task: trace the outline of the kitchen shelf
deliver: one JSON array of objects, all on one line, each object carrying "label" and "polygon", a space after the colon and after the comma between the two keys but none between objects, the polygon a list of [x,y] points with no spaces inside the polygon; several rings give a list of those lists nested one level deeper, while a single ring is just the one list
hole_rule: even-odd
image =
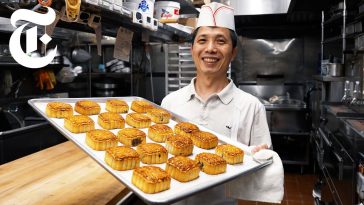
[{"label": "kitchen shelf", "polygon": [[[158,23],[158,31],[152,31],[132,22],[132,11],[127,8],[123,7],[119,10],[110,10],[103,7],[98,6],[84,2],[82,2],[83,6],[81,7],[90,10],[96,10],[100,11],[102,19],[101,19],[103,30],[103,35],[116,36],[119,25],[120,26],[127,28],[135,32],[146,32],[152,37],[157,39],[171,41],[175,41],[175,38],[178,37],[189,38],[190,34],[178,29],[163,23]],[[103,29],[105,24],[110,29]],[[185,0],[178,0],[182,2],[185,2]],[[186,2],[182,5],[188,5]]]},{"label": "kitchen shelf", "polygon": [[[14,57],[8,56],[0,56],[0,66],[8,66],[15,67],[15,66],[19,67],[23,67],[23,66],[16,62],[13,58]],[[67,64],[49,64],[43,67],[46,68],[61,68],[69,65]]]},{"label": "kitchen shelf", "polygon": [[345,81],[346,79],[346,77],[338,77],[326,76],[318,75],[314,75],[313,78],[315,80],[325,82],[334,82]]},{"label": "kitchen shelf", "polygon": [[354,19],[356,21],[364,20],[364,12],[362,13],[357,15]]},{"label": "kitchen shelf", "polygon": [[[195,7],[195,6],[191,1],[187,0],[174,0],[172,1],[180,3],[180,13],[183,14],[195,14],[197,15],[199,13]],[[162,1],[164,0],[156,0],[156,2]]]},{"label": "kitchen shelf", "polygon": [[114,73],[106,72],[104,73],[82,73],[78,74],[77,78],[78,77],[87,77],[91,76],[92,78],[107,77],[113,78],[126,77],[130,77],[131,74],[129,73]]},{"label": "kitchen shelf", "polygon": [[337,14],[328,19],[324,21],[324,25],[327,25],[335,23],[341,23],[338,21],[342,20],[343,16],[343,14],[341,13],[339,14]]},{"label": "kitchen shelf", "polygon": [[282,135],[297,136],[309,136],[310,134],[310,132],[288,132],[274,131],[270,131],[270,134],[273,135]]},{"label": "kitchen shelf", "polygon": [[341,34],[340,36],[336,36],[328,38],[323,41],[323,43],[331,43],[336,42],[342,40],[342,39],[343,38]]},{"label": "kitchen shelf", "polygon": [[[106,36],[110,36],[115,37],[120,26],[127,28],[132,31],[139,33],[146,32],[150,36],[152,40],[163,41],[170,41],[174,42],[178,41],[178,38],[189,38],[191,34],[163,23],[158,22],[158,31],[152,31],[132,22],[132,11],[122,6],[119,10],[110,10],[106,8],[100,6],[87,3],[83,1],[81,5],[81,10],[86,12],[99,14],[101,16],[102,30],[102,34]],[[52,37],[63,39],[69,39],[71,35],[66,33],[71,30],[85,32],[89,33],[94,34],[95,31],[87,25],[78,23],[71,22],[67,22],[60,20],[57,24],[57,26]],[[11,26],[9,17],[11,14],[13,12],[1,6],[0,7],[1,18],[0,21],[0,31],[5,32],[13,32],[15,29]],[[182,3],[183,6],[190,5],[187,1],[183,0],[178,0],[186,3]],[[59,8],[55,8],[57,11],[62,10]],[[62,32],[62,28],[67,30],[63,31]],[[7,25],[6,21],[10,22]],[[192,9],[188,9],[188,11]]]}]

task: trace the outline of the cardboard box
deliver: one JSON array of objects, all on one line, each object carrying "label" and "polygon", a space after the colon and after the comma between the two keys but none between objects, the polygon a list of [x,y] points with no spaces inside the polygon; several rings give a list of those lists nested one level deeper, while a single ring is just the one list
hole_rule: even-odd
[{"label": "cardboard box", "polygon": [[180,18],[178,21],[178,23],[183,24],[181,25],[188,26],[194,28],[195,28],[195,27],[197,23],[197,18]]}]

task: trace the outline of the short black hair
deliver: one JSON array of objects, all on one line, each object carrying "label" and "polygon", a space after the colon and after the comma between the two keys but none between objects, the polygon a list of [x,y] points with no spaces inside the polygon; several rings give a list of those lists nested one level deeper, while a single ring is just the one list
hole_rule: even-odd
[{"label": "short black hair", "polygon": [[[229,28],[230,36],[232,41],[233,47],[234,49],[237,45],[237,36],[236,32],[230,29]],[[193,44],[197,34],[200,27],[197,28],[197,30],[196,28],[192,34],[192,37],[191,42],[193,47]]]}]

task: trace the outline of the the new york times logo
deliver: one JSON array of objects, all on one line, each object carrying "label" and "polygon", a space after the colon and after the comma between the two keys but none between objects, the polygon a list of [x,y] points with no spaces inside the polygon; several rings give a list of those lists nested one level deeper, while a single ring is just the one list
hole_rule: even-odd
[{"label": "the new york times logo", "polygon": [[[9,48],[13,58],[20,64],[25,67],[32,68],[39,68],[43,67],[47,65],[52,61],[55,56],[57,51],[57,47],[46,55],[42,57],[31,57],[29,54],[37,49],[37,25],[27,30],[26,31],[26,52],[24,52],[21,46],[20,40],[23,29],[30,23],[26,23],[15,30],[11,36],[9,43]],[[16,22],[22,20],[28,21],[38,25],[46,26],[52,24],[56,17],[56,15],[53,9],[47,6],[48,12],[45,14],[41,14],[30,10],[24,9],[19,9],[14,12],[11,17],[11,24],[16,28]],[[40,39],[44,44],[48,44],[52,39],[45,33]]]}]

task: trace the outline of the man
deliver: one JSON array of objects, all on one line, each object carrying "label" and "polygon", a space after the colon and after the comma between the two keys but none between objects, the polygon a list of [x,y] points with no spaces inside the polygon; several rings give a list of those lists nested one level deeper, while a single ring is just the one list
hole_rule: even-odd
[{"label": "man", "polygon": [[[214,2],[210,4],[202,6],[196,29],[193,34],[193,42],[191,51],[196,68],[196,76],[189,85],[181,89],[166,96],[162,102],[162,107],[166,108],[182,116],[210,129],[247,145],[254,146],[253,152],[270,147],[271,147],[271,139],[267,122],[265,109],[258,99],[251,95],[237,88],[234,84],[232,80],[227,77],[227,73],[229,65],[236,55],[237,51],[237,37],[235,31],[234,17],[232,8],[219,3]],[[188,198],[180,203],[189,204],[235,204],[236,200],[225,196],[225,185],[220,185],[208,190]]]},{"label": "man", "polygon": [[[165,97],[162,102],[162,107],[172,110],[177,114],[181,115],[217,132],[250,146],[253,145],[261,145],[266,148],[271,145],[271,140],[267,123],[265,109],[258,99],[251,95],[237,88],[231,79],[227,78],[227,73],[230,62],[235,56],[237,52],[237,38],[235,33],[234,18],[232,8],[214,2],[202,7],[200,16],[197,27],[194,33],[193,42],[191,51],[196,67],[196,76],[189,85]],[[211,19],[204,11],[212,12],[211,7],[214,8],[216,24],[205,19]],[[224,17],[218,21],[220,16]]]}]

